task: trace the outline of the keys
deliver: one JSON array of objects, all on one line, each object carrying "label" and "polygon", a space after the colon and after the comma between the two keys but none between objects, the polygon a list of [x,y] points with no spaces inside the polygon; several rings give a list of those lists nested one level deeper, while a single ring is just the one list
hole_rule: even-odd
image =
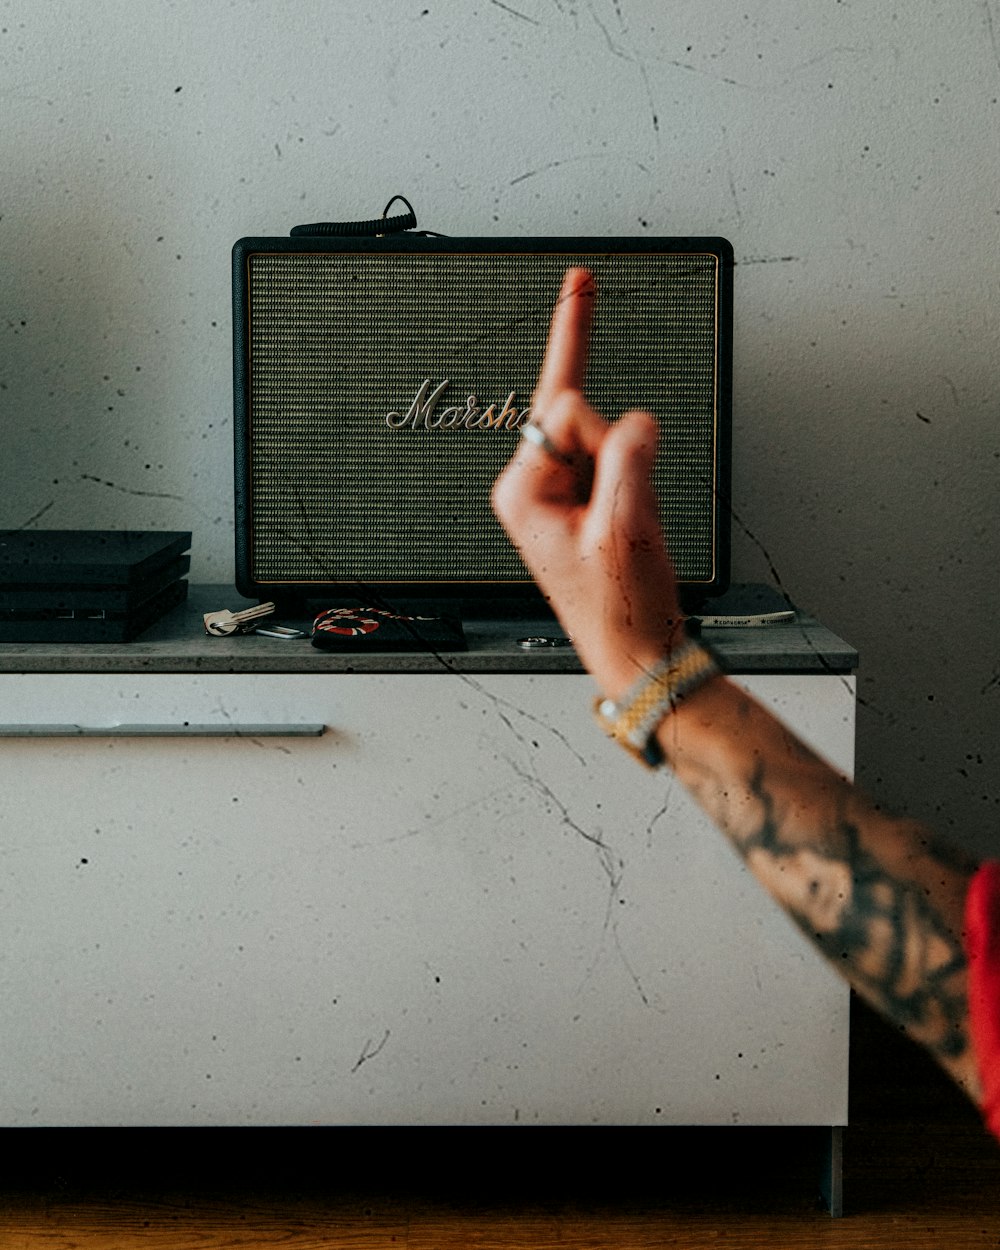
[{"label": "keys", "polygon": [[276,605],[272,602],[267,602],[235,613],[228,610],[221,610],[204,614],[203,619],[206,633],[216,636],[225,636],[238,632],[244,632],[256,622],[274,613]]}]

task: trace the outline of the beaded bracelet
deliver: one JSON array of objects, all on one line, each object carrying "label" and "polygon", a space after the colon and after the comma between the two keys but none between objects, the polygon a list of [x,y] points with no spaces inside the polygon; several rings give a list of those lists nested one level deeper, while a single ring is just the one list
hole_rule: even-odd
[{"label": "beaded bracelet", "polygon": [[599,696],[594,702],[594,713],[604,731],[637,759],[651,769],[663,765],[664,757],[656,737],[656,729],[683,699],[721,671],[717,660],[704,644],[691,639],[653,666],[616,702]]}]

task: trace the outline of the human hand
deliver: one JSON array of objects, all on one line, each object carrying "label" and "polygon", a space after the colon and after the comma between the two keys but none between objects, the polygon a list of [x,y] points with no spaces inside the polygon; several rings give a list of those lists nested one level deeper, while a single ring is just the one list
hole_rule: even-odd
[{"label": "human hand", "polygon": [[572,640],[581,659],[607,697],[617,699],[639,674],[680,644],[682,625],[675,575],[664,544],[650,474],[655,457],[657,433],[654,419],[646,412],[628,412],[611,426],[582,395],[595,293],[592,276],[584,269],[569,269],[555,305],[546,352],[531,407],[532,424],[541,429],[554,451],[524,440],[494,486],[492,500],[497,515]]}]

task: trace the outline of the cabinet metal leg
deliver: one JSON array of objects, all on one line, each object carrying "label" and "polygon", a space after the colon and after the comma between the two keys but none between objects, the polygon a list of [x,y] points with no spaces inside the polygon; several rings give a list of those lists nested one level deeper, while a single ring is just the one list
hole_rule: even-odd
[{"label": "cabinet metal leg", "polygon": [[821,1195],[831,1217],[841,1217],[843,1213],[843,1179],[842,1175],[843,1155],[843,1126],[832,1126],[826,1131],[828,1135],[824,1143],[820,1188]]}]

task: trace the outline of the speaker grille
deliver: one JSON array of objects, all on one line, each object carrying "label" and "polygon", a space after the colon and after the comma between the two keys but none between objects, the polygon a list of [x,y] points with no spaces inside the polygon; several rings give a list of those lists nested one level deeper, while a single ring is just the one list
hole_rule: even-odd
[{"label": "speaker grille", "polygon": [[[401,582],[514,584],[531,579],[489,508],[490,486],[516,446],[517,429],[446,427],[472,408],[501,410],[512,391],[517,409],[528,406],[544,348],[554,296],[568,265],[585,265],[599,284],[586,393],[597,408],[613,417],[634,406],[653,411],[662,433],[654,480],[678,577],[685,583],[709,582],[718,575],[715,518],[720,407],[719,308],[720,258],[710,253],[441,252],[437,251],[258,251],[247,255],[248,510],[251,578],[260,583]],[[406,419],[424,382],[424,399],[446,382],[428,421]]]}]

